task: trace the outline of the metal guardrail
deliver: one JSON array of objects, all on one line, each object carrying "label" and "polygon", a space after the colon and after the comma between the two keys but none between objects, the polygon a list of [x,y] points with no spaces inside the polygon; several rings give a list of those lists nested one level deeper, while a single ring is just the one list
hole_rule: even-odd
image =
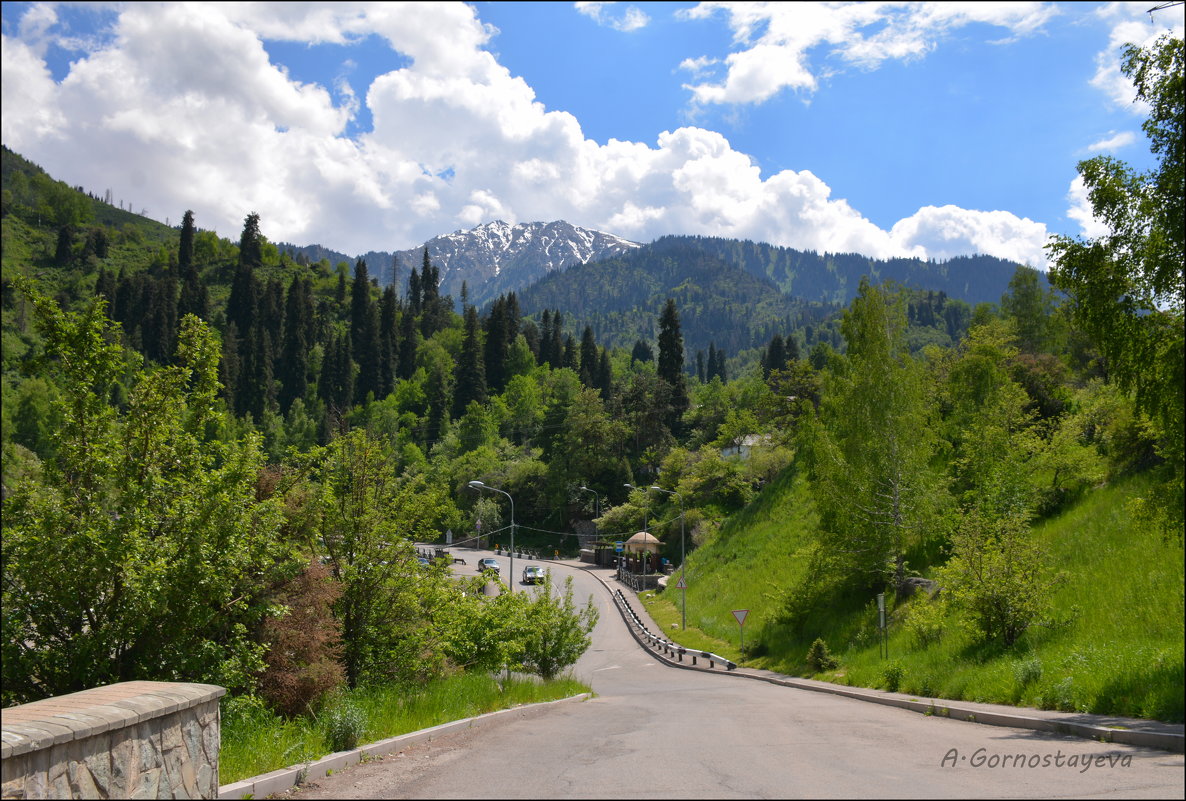
[{"label": "metal guardrail", "polygon": [[697,659],[702,658],[708,660],[710,668],[714,668],[719,661],[727,671],[736,669],[738,665],[727,659],[711,652],[688,649],[662,637],[651,633],[630,605],[621,589],[616,589],[613,594],[615,601],[634,623],[639,632],[653,648],[675,658],[682,663],[685,655],[690,656],[693,666],[697,665]]}]

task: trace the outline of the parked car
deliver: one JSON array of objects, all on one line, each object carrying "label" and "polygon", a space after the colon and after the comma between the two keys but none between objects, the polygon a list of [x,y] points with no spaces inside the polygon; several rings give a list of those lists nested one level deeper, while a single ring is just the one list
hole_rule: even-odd
[{"label": "parked car", "polygon": [[538,566],[528,566],[524,568],[522,575],[522,584],[537,584],[544,582],[545,572],[544,567]]},{"label": "parked car", "polygon": [[500,563],[494,558],[487,557],[479,560],[477,566],[477,570],[479,574],[490,571],[497,575],[500,574]]}]

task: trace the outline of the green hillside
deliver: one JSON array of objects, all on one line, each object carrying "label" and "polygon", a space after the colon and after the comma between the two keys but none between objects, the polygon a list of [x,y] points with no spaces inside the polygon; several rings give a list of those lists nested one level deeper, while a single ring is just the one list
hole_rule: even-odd
[{"label": "green hillside", "polygon": [[[671,588],[648,599],[649,608],[671,638],[692,645],[711,645],[751,666],[857,686],[888,688],[887,668],[900,667],[899,690],[914,695],[1176,721],[1183,721],[1183,554],[1181,544],[1170,542],[1132,514],[1134,501],[1151,486],[1147,476],[1137,475],[1093,491],[1059,515],[1033,527],[1033,536],[1050,551],[1054,567],[1066,580],[1054,593],[1052,613],[1044,625],[1029,629],[1011,649],[978,644],[942,604],[942,590],[933,601],[923,592],[899,604],[889,593],[888,660],[878,656],[875,595],[855,594],[796,627],[783,620],[787,586],[804,577],[817,521],[807,482],[792,468],[688,558],[687,635],[677,630],[679,593]],[[815,638],[823,638],[840,664],[835,670],[813,673],[805,659]],[[730,611],[748,608],[745,657],[739,652],[739,628]],[[927,643],[919,623],[929,612],[935,639]]]}]

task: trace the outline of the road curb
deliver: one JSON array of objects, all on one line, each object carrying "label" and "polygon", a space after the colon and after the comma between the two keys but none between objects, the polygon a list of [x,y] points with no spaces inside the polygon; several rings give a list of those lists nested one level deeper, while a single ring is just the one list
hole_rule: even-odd
[{"label": "road curb", "polygon": [[333,753],[307,764],[296,765],[221,786],[218,795],[219,799],[263,798],[292,788],[310,779],[324,778],[331,771],[335,772],[360,762],[365,757],[377,757],[398,752],[410,746],[463,730],[482,726],[510,713],[539,709],[551,705],[587,700],[593,694],[582,693],[570,697],[551,701],[516,706],[384,739],[352,750]]},{"label": "road curb", "polygon": [[[1186,745],[1186,735],[1180,731],[1154,731],[1112,726],[1102,723],[1092,723],[1049,716],[1040,717],[1025,714],[1025,708],[1018,707],[1016,713],[987,708],[983,705],[940,699],[922,699],[865,688],[856,688],[774,674],[764,675],[746,667],[725,672],[693,665],[673,659],[646,641],[616,600],[614,604],[636,642],[665,665],[683,669],[756,680],[797,689],[826,693],[863,701],[915,711],[925,715],[959,720],[981,724],[1032,730],[1078,737],[1109,743],[1117,743],[1181,753]],[[604,578],[590,569],[586,569],[612,596],[614,591]]]}]

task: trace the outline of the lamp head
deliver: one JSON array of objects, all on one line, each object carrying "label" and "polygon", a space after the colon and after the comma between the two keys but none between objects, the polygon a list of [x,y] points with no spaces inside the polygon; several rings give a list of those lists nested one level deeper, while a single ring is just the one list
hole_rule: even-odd
[{"label": "lamp head", "polygon": [[479,489],[486,487],[483,482],[476,480],[472,480],[468,482],[468,486],[472,488]]}]

